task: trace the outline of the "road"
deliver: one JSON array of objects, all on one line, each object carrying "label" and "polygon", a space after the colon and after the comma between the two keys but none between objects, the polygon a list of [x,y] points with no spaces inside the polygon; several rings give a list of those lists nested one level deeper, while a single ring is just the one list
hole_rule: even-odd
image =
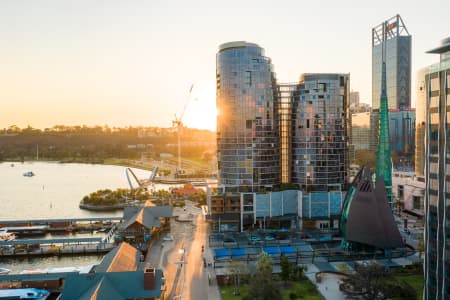
[{"label": "road", "polygon": [[196,221],[197,226],[193,238],[187,251],[185,275],[186,276],[184,290],[182,293],[185,297],[182,299],[208,299],[208,277],[206,269],[203,265],[203,257],[202,246],[206,246],[206,239],[207,225],[203,218],[203,216],[199,214]]},{"label": "road", "polygon": [[[202,245],[206,246],[207,232],[207,224],[199,208],[195,207],[192,202],[186,201],[186,209],[176,208],[173,215],[177,215],[182,219],[191,219],[193,222],[180,222],[173,220],[171,222],[171,230],[168,235],[173,235],[174,241],[157,241],[150,250],[147,260],[153,265],[163,269],[166,281],[167,299],[208,299],[209,284],[208,283],[208,274],[206,270],[203,266],[203,260]],[[187,262],[181,266],[179,261]],[[184,255],[181,253],[184,248]]]}]

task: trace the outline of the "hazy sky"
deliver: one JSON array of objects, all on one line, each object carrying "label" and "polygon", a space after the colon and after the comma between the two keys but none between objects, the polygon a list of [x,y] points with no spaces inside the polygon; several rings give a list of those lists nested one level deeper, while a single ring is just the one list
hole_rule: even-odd
[{"label": "hazy sky", "polygon": [[190,127],[215,129],[215,55],[219,44],[236,40],[258,43],[272,59],[279,82],[295,82],[302,72],[351,72],[351,89],[360,91],[362,102],[371,103],[371,28],[399,12],[412,36],[413,79],[412,96],[415,101],[415,72],[422,67],[438,61],[438,56],[423,53],[438,45],[441,39],[450,35],[450,0],[408,1],[359,1],[281,0],[276,1],[152,0],[143,1],[87,0],[0,0],[0,128],[16,125],[43,128],[59,124],[71,125],[154,126],[169,127],[175,114],[179,115],[187,99],[190,85],[195,84],[184,118],[185,124]]}]

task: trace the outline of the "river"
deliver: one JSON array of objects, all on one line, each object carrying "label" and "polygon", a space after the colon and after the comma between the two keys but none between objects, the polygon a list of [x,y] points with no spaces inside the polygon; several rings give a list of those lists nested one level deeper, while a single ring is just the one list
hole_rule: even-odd
[{"label": "river", "polygon": [[[0,163],[0,220],[48,219],[65,218],[75,218],[113,216],[121,216],[123,211],[105,212],[95,212],[79,209],[79,202],[86,195],[99,189],[109,188],[113,190],[117,188],[129,188],[125,173],[125,167],[105,165],[83,164],[63,164],[55,162],[27,162],[23,163],[17,162]],[[102,257],[92,256],[81,256],[79,257],[66,257],[60,258],[56,257],[25,259],[6,259],[0,260],[0,266],[10,269],[14,272],[18,272],[24,269],[73,266],[84,266],[98,263]],[[140,179],[148,178],[151,172],[133,168],[133,170]],[[167,189],[169,185],[156,184],[154,189]],[[32,177],[23,176],[24,172],[32,171],[36,175]],[[89,234],[83,237],[92,237]]]}]

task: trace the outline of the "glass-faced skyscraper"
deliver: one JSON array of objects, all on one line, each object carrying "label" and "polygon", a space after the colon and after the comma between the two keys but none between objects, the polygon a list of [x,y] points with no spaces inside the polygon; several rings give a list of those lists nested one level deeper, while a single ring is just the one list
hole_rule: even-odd
[{"label": "glass-faced skyscraper", "polygon": [[265,189],[270,189],[281,182],[279,131],[278,127],[277,94],[275,74],[270,59],[264,55],[264,49],[255,44],[239,41],[222,44],[216,56],[216,78],[217,82],[216,95],[216,103],[219,113],[217,120],[217,135],[219,182],[226,187],[236,187],[236,191],[259,191]]},{"label": "glass-faced skyscraper", "polygon": [[332,186],[341,187],[346,183],[349,164],[348,152],[349,148],[350,127],[347,121],[350,117],[349,101],[350,85],[350,74],[320,73],[309,73],[301,76],[297,92],[298,96],[293,98],[291,118],[291,161],[289,167],[291,171],[291,182],[299,185],[302,190],[309,191],[327,191]]},{"label": "glass-faced skyscraper", "polygon": [[425,158],[425,175],[426,179],[425,202],[426,217],[425,232],[425,299],[450,299],[450,293],[450,88],[450,37],[443,40],[441,46],[427,52],[440,54],[440,63],[429,66],[425,74],[426,119],[425,132],[426,139]]},{"label": "glass-faced skyscraper", "polygon": [[402,109],[411,107],[411,36],[405,26],[400,16],[397,15],[377,26],[372,29],[372,109],[376,111],[380,109],[381,89],[382,59],[382,53],[384,44],[386,48],[386,65],[387,87],[388,109]]}]

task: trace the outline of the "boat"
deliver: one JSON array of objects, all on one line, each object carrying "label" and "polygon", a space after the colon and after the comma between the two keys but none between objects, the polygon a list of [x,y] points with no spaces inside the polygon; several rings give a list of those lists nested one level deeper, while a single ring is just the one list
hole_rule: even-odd
[{"label": "boat", "polygon": [[20,272],[18,273],[23,275],[36,274],[42,274],[63,273],[69,273],[69,272],[85,274],[90,273],[94,267],[94,265],[88,265],[84,266],[77,266],[61,267],[45,268],[27,269]]},{"label": "boat", "polygon": [[43,300],[48,299],[49,295],[50,297],[50,292],[46,290],[33,288],[20,288],[16,289],[1,289],[0,292],[0,299],[34,299]]},{"label": "boat", "polygon": [[17,234],[15,235],[22,236],[44,235],[47,233],[48,227],[47,225],[35,225],[37,226],[32,226],[12,227],[6,227],[4,228],[7,232]]},{"label": "boat", "polygon": [[27,177],[31,177],[36,175],[31,171],[30,171],[28,172],[23,173],[23,176]]},{"label": "boat", "polygon": [[11,270],[6,268],[0,268],[0,275],[4,275],[9,274]]},{"label": "boat", "polygon": [[14,240],[16,237],[14,233],[10,232],[5,228],[0,228],[0,242],[3,241],[5,242]]}]

